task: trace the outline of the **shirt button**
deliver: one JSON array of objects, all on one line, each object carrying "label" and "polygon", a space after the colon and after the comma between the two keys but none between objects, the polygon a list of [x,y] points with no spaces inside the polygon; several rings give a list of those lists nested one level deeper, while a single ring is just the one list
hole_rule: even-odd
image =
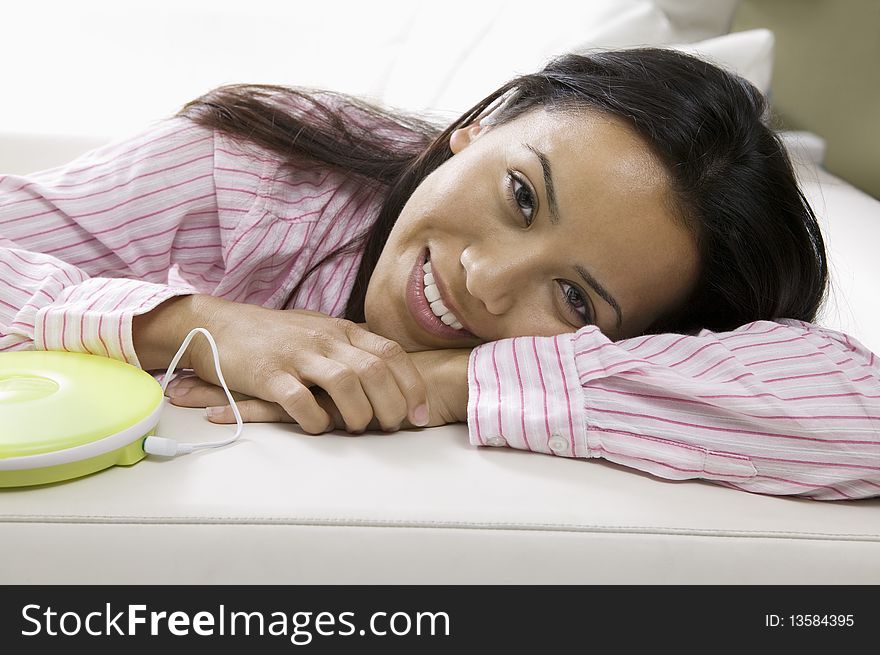
[{"label": "shirt button", "polygon": [[559,434],[553,434],[549,440],[548,445],[551,450],[556,453],[560,453],[567,452],[569,448],[568,441]]},{"label": "shirt button", "polygon": [[486,443],[491,446],[497,447],[501,447],[506,446],[506,442],[504,438],[495,434],[494,436],[487,438]]}]

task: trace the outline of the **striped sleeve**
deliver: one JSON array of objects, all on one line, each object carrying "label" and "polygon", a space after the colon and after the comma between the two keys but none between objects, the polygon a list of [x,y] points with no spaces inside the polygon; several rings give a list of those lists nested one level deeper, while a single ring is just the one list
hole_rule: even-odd
[{"label": "striped sleeve", "polygon": [[218,229],[213,173],[213,133],[180,118],[159,122],[143,133],[102,147],[64,166],[26,176],[0,175],[0,351],[36,349],[89,352],[140,365],[131,340],[132,317],[150,310],[168,298],[195,291],[189,285],[168,283],[172,261],[185,264],[197,251],[179,247],[189,239],[210,242]]},{"label": "striped sleeve", "polygon": [[799,495],[822,500],[843,500],[880,496],[880,359],[852,337],[808,323],[784,320],[754,322],[727,333],[702,332],[698,335],[661,334],[611,342],[594,325],[557,337],[524,337],[488,343],[473,350],[469,364],[468,420],[471,444],[506,446],[569,457],[604,459],[667,479],[703,479],[736,489],[764,494]]}]

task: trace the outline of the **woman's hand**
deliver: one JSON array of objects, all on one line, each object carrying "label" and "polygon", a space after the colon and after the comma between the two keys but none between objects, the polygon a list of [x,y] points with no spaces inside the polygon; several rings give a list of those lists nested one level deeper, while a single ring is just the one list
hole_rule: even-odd
[{"label": "woman's hand", "polygon": [[[340,425],[353,432],[361,432],[375,421],[381,428],[393,429],[407,419],[413,424],[427,424],[428,417],[426,385],[417,367],[399,344],[373,333],[350,321],[304,310],[276,310],[214,298],[208,304],[210,310],[199,317],[211,332],[218,346],[223,374],[229,388],[247,396],[274,403],[307,432],[317,434]],[[193,339],[182,367],[191,369],[204,381],[219,385],[210,347],[206,339],[200,335]],[[332,418],[310,387],[320,387],[332,402],[339,415]]]},{"label": "woman's hand", "polygon": [[[455,350],[432,350],[410,353],[411,358],[427,384],[430,415],[427,427],[467,421],[467,373],[469,349]],[[208,417],[212,422],[224,424],[236,422],[233,413],[222,388],[192,375],[174,380],[165,392],[171,397],[171,404],[186,407],[212,407],[218,411]],[[244,422],[296,422],[279,404],[232,392]],[[343,429],[347,426],[332,398],[323,389],[313,388],[316,401],[333,419],[335,425],[327,429]],[[395,431],[398,427],[409,428],[416,427],[406,419],[397,426],[382,426],[374,418],[365,429]]]}]

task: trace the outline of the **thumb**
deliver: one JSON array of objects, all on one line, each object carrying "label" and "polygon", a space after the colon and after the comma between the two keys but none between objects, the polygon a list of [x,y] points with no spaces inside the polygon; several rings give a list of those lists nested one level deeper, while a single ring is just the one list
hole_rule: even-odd
[{"label": "thumb", "polygon": [[[249,399],[235,402],[243,422],[278,422],[295,423],[294,419],[277,403],[259,399]],[[227,424],[236,422],[232,406],[228,405],[206,407],[205,412],[209,421],[218,424]]]}]

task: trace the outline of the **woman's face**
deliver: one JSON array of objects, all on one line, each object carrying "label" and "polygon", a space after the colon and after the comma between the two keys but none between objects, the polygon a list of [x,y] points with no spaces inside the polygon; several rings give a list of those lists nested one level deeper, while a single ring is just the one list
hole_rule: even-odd
[{"label": "woman's face", "polygon": [[[449,142],[454,155],[421,182],[405,205],[387,241],[369,283],[365,301],[365,317],[370,330],[400,343],[407,351],[472,347],[488,341],[517,336],[553,336],[595,323],[612,340],[638,335],[662,314],[683,302],[697,279],[698,257],[694,239],[675,217],[666,174],[645,143],[621,120],[594,112],[565,113],[534,110],[506,124],[488,127],[474,125],[454,131]],[[433,278],[425,285],[425,258]]]}]

